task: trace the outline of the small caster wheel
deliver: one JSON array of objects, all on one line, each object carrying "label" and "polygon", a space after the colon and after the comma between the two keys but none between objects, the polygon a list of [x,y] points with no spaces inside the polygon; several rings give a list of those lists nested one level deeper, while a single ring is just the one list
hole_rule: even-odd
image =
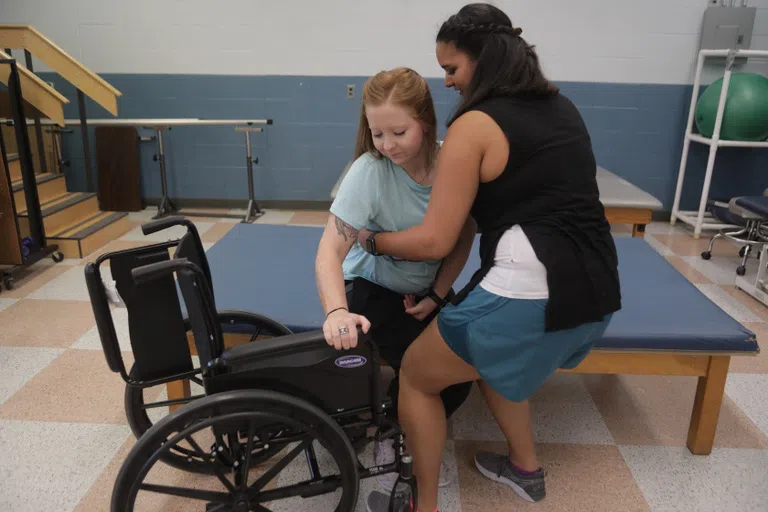
[{"label": "small caster wheel", "polygon": [[701,255],[702,259],[706,260],[710,260],[711,256],[711,254],[709,251],[705,251],[701,253]]},{"label": "small caster wheel", "polygon": [[746,270],[745,266],[738,266],[736,272],[738,276],[744,276],[746,272]]},{"label": "small caster wheel", "polygon": [[58,251],[53,253],[52,258],[54,262],[59,263],[63,261],[64,260],[64,256],[60,251],[59,253]]},{"label": "small caster wheel", "polygon": [[13,290],[14,286],[14,278],[11,276],[7,276],[3,278],[3,283],[6,289],[10,291],[11,290]]}]

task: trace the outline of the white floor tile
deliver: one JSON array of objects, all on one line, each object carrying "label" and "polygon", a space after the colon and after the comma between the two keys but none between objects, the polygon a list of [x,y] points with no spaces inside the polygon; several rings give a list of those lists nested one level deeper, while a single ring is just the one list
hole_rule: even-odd
[{"label": "white floor tile", "polygon": [[[742,259],[738,256],[734,257],[713,256],[710,260],[703,260],[699,254],[695,256],[684,256],[681,258],[691,266],[710,279],[713,283],[727,285],[734,285],[736,276],[736,270],[741,263]],[[756,271],[757,263],[757,259],[751,257],[747,263],[747,272]]]},{"label": "white floor tile", "polygon": [[[539,443],[612,444],[614,440],[592,398],[579,375],[557,373],[532,397],[531,404],[533,427],[535,441]],[[478,388],[475,385],[466,403],[452,416],[452,439],[457,440],[490,441],[504,441],[504,437]]]},{"label": "white floor tile", "polygon": [[1,311],[16,303],[19,299],[4,298],[0,298],[0,311]]},{"label": "white floor tile", "polygon": [[0,404],[4,403],[9,398],[62,353],[63,349],[18,347],[0,347],[0,371],[3,375],[0,379]]},{"label": "white floor tile", "polygon": [[66,423],[15,421],[0,421],[0,444],[3,448],[3,455],[0,459],[0,509],[14,512],[61,511],[73,510],[131,433],[128,425],[101,425],[81,423]]},{"label": "white floor tile", "polygon": [[[768,375],[764,374],[738,374],[730,373],[726,385],[726,393],[744,412],[758,428],[760,428],[764,434],[768,435]],[[766,485],[768,485],[768,472],[766,474]],[[768,465],[765,469],[768,471]]]},{"label": "white floor tile", "polygon": [[661,255],[665,257],[674,255],[675,253],[668,247],[662,243],[656,238],[652,235],[646,233],[644,240],[652,247]]},{"label": "white floor tile", "polygon": [[706,296],[737,321],[742,323],[747,322],[762,322],[763,320],[749,309],[749,308],[737,299],[729,294],[722,288],[715,284],[696,284],[695,286]]},{"label": "white floor tile", "polygon": [[743,449],[716,449],[708,456],[693,456],[686,447],[620,446],[620,450],[653,512],[691,511],[702,512],[745,511],[764,511],[768,502],[768,477],[765,472],[768,465],[768,451]]},{"label": "white floor tile", "polygon": [[[126,308],[114,308],[111,313],[121,352],[132,352],[128,322],[128,314]],[[74,349],[95,350],[103,350],[99,335],[98,328],[94,326],[74,343],[70,348]]]}]

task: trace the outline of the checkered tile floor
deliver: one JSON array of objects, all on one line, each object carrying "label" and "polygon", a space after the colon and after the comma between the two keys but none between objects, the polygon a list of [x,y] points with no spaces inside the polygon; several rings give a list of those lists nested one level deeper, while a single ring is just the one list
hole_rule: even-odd
[{"label": "checkered tile floor", "polygon": [[[554,375],[532,400],[540,459],[548,471],[548,498],[536,510],[633,511],[768,511],[768,354],[757,357],[733,360],[713,453],[706,457],[692,456],[684,445],[695,389],[694,378],[672,377]],[[83,279],[83,268],[96,254],[85,260],[67,260],[58,265],[48,261],[38,263],[13,291],[3,291],[0,300],[0,511],[108,511],[112,485],[125,455],[134,442],[123,411],[123,386],[120,377],[108,371],[100,346]],[[441,491],[441,511],[510,511],[530,508],[510,490],[483,479],[474,468],[471,457],[478,448],[504,449],[503,439],[478,393],[453,417],[447,456],[454,483]],[[733,287],[738,249],[727,242],[718,243],[710,261],[699,258],[708,240],[695,240],[676,227],[655,223],[648,228],[646,239],[706,295],[764,340],[768,334],[768,308]],[[130,214],[137,227],[99,252],[118,250],[168,238],[169,232],[144,237],[137,226],[150,219],[152,211]],[[321,212],[269,211],[259,223],[310,225],[323,224],[328,214]],[[236,220],[193,217],[207,249],[234,227]],[[118,335],[128,351],[125,313],[117,310]],[[369,480],[361,486],[363,499],[375,483]],[[288,510],[311,510],[295,502]],[[200,510],[175,504],[173,510]],[[170,510],[167,502],[153,510]],[[617,233],[629,233],[624,227],[616,227]]]}]

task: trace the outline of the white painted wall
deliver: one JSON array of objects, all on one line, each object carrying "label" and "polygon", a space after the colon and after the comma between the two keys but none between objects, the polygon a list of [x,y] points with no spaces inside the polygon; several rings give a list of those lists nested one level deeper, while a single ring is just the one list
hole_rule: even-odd
[{"label": "white painted wall", "polygon": [[[412,66],[426,76],[443,76],[434,58],[434,37],[441,22],[467,2],[454,0],[130,0],[1,0],[0,23],[30,23],[97,73],[368,75],[384,68],[400,65]],[[708,0],[498,0],[491,2],[503,8],[523,31],[529,42],[536,44],[548,75],[554,80],[608,82],[678,84],[691,83],[703,12]],[[749,0],[750,5],[760,6],[752,48],[768,50],[768,0]]]}]

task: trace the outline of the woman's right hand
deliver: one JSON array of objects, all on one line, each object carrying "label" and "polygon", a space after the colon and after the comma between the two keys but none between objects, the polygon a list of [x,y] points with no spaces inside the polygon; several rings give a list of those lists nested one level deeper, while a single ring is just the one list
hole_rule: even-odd
[{"label": "woman's right hand", "polygon": [[338,350],[356,348],[358,340],[357,325],[361,326],[363,333],[367,333],[370,328],[370,321],[362,315],[351,313],[344,309],[340,309],[331,313],[326,319],[323,325],[323,330],[327,343]]}]

